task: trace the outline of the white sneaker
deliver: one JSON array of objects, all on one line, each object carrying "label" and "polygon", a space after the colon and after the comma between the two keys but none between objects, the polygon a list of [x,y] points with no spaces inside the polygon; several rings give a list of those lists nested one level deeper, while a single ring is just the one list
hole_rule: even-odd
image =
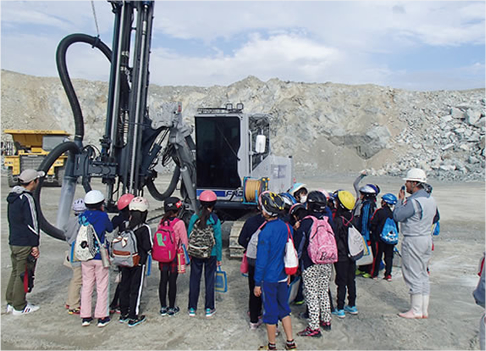
[{"label": "white sneaker", "polygon": [[37,311],[41,307],[34,305],[28,303],[23,310],[20,310],[20,311],[13,308],[12,309],[12,314],[15,315],[23,315],[31,313]]},{"label": "white sneaker", "polygon": [[6,313],[8,314],[13,312],[13,306],[9,304],[7,304],[6,307]]}]

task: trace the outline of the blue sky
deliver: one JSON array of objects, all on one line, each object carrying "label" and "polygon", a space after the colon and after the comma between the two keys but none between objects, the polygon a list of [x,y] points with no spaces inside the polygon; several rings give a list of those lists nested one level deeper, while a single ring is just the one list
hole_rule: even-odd
[{"label": "blue sky", "polygon": [[[412,90],[459,90],[485,87],[485,1],[288,1],[156,1],[150,67],[152,83],[160,85],[192,85],[199,86],[228,85],[252,75],[264,81],[274,78],[292,81],[313,83],[374,84]],[[65,36],[74,33],[97,35],[91,1],[1,1],[1,68],[37,76],[57,76],[55,54],[58,43]],[[108,81],[109,69],[107,61],[99,52],[83,44],[77,44],[68,51],[68,67],[72,77]],[[111,47],[113,16],[110,3],[104,1],[94,1],[102,41]]]}]

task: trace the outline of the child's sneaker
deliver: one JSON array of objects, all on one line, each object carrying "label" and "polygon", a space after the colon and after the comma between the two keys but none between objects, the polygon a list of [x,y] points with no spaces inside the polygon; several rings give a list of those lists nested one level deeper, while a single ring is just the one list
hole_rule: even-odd
[{"label": "child's sneaker", "polygon": [[324,331],[331,331],[331,322],[327,322],[321,321],[321,327],[322,327]]},{"label": "child's sneaker", "polygon": [[111,320],[110,321],[110,317],[105,317],[103,318],[99,318],[98,321],[97,327],[101,327],[100,328],[104,327],[109,324]]},{"label": "child's sneaker", "polygon": [[94,319],[90,317],[88,318],[83,318],[82,321],[82,326],[85,327],[89,326],[93,320]]},{"label": "child's sneaker", "polygon": [[250,330],[256,330],[262,323],[263,325],[263,322],[260,318],[258,321],[259,322],[254,323],[250,322]]},{"label": "child's sneaker", "polygon": [[215,309],[211,309],[207,308],[205,311],[205,316],[208,318],[213,316],[216,312],[216,310]]},{"label": "child's sneaker", "polygon": [[146,319],[145,315],[142,315],[135,319],[131,319],[128,323],[128,327],[134,327],[146,321]]},{"label": "child's sneaker", "polygon": [[13,312],[13,306],[9,304],[7,304],[6,307],[6,313],[8,314]]},{"label": "child's sneaker", "polygon": [[70,309],[68,310],[68,314],[73,315],[79,315],[80,313],[80,308],[76,308],[74,309]]},{"label": "child's sneaker", "polygon": [[258,350],[277,350],[276,345],[276,344],[269,343],[267,345],[261,346],[260,346]]},{"label": "child's sneaker", "polygon": [[23,315],[31,313],[37,311],[41,307],[33,305],[27,303],[23,310],[17,310],[12,307],[12,314],[15,315]]},{"label": "child's sneaker", "polygon": [[321,337],[322,335],[319,329],[316,329],[314,330],[309,327],[307,327],[302,331],[297,333],[297,335],[307,337],[305,336],[316,337]]},{"label": "child's sneaker", "polygon": [[358,310],[357,310],[356,306],[345,306],[344,309],[344,311],[349,313],[353,315],[357,315],[358,314]]},{"label": "child's sneaker", "polygon": [[125,323],[129,321],[129,316],[130,315],[126,314],[127,315],[121,314],[119,318],[119,322],[121,323]]},{"label": "child's sneaker", "polygon": [[285,349],[288,350],[297,350],[297,347],[294,340],[290,340],[292,341],[286,341]]},{"label": "child's sneaker", "polygon": [[166,316],[168,312],[168,311],[167,307],[161,307],[160,311],[160,315],[162,316]]},{"label": "child's sneaker", "polygon": [[172,308],[168,308],[167,313],[169,316],[173,316],[179,313],[180,309],[180,308],[176,306],[177,307]]},{"label": "child's sneaker", "polygon": [[188,312],[189,316],[191,317],[195,317],[196,315],[196,310],[194,308],[190,308]]},{"label": "child's sneaker", "polygon": [[333,312],[331,313],[334,315],[335,315],[340,318],[345,318],[345,312],[342,308],[342,310],[337,310],[337,309]]},{"label": "child's sneaker", "polygon": [[392,276],[390,275],[388,275],[383,278],[383,279],[389,282],[393,281],[392,280]]},{"label": "child's sneaker", "polygon": [[362,274],[363,278],[371,278],[371,274],[365,272],[365,273]]},{"label": "child's sneaker", "polygon": [[119,315],[121,312],[121,310],[119,305],[115,305],[117,306],[110,306],[110,310],[109,313],[112,314],[118,313]]}]

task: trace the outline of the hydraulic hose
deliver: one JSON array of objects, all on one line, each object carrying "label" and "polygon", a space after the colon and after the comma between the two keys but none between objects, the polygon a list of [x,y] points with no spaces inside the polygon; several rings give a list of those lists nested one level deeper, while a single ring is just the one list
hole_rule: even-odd
[{"label": "hydraulic hose", "polygon": [[[50,223],[48,221],[43,214],[41,204],[41,191],[44,179],[45,178],[39,178],[39,183],[33,194],[37,204],[39,218],[40,228],[49,235],[60,240],[65,240],[64,231],[56,227]],[[64,142],[55,147],[46,157],[40,165],[38,170],[47,173],[50,168],[61,155],[68,151],[73,155],[80,153],[81,151],[75,142]],[[72,178],[75,185],[76,179],[66,174],[65,178]],[[72,200],[68,204],[70,208]],[[70,197],[74,196],[74,191]]]},{"label": "hydraulic hose", "polygon": [[66,36],[59,44],[56,53],[56,62],[59,76],[71,107],[74,116],[75,128],[74,140],[81,148],[84,135],[84,121],[80,105],[69,75],[66,62],[66,53],[69,46],[75,43],[82,42],[89,44],[99,49],[108,59],[111,62],[112,53],[108,46],[103,43],[99,38],[79,33]]},{"label": "hydraulic hose", "polygon": [[150,177],[147,181],[147,185],[146,183],[147,188],[154,199],[155,199],[159,201],[163,201],[167,198],[172,195],[172,194],[176,188],[180,175],[180,170],[179,166],[176,165],[176,166],[173,173],[171,181],[168,187],[164,193],[160,193],[156,187],[154,183],[154,179]]}]

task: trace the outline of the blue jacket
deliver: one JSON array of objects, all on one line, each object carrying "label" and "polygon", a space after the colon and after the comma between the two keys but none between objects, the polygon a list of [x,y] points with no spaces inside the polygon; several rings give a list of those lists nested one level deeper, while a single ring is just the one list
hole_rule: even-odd
[{"label": "blue jacket", "polygon": [[[79,215],[79,219],[80,223],[87,221],[93,226],[96,232],[101,243],[105,245],[106,237],[106,232],[110,232],[113,231],[113,226],[108,216],[105,212],[98,210],[87,210]],[[98,251],[93,259],[101,260],[101,256],[98,249]]]},{"label": "blue jacket", "polygon": [[[211,252],[211,256],[216,256],[217,261],[222,261],[222,240],[221,227],[221,223],[219,219],[215,214],[211,213],[208,220],[205,224],[213,226],[214,232],[215,244]],[[194,214],[191,218],[190,222],[188,226],[188,238],[189,238],[195,223],[199,218],[198,214]]]},{"label": "blue jacket", "polygon": [[16,246],[30,246],[34,247],[39,246],[40,229],[36,206],[32,194],[22,186],[15,186],[9,194],[7,198],[8,206],[8,217],[10,233],[9,236],[9,245]]},{"label": "blue jacket", "polygon": [[257,255],[254,278],[256,286],[261,286],[263,281],[271,283],[276,283],[283,280],[287,277],[284,264],[285,248],[288,236],[288,231],[292,232],[292,228],[279,219],[275,219],[267,222],[267,223],[260,233],[258,242]]}]

